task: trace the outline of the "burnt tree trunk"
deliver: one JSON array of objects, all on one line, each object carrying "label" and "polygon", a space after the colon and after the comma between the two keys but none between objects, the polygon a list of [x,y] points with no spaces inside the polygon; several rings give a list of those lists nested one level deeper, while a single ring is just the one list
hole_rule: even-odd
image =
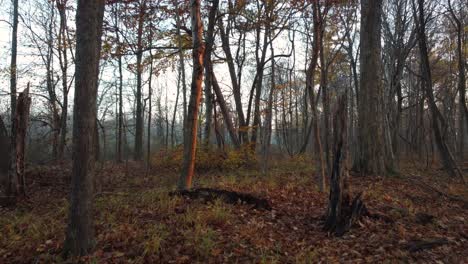
[{"label": "burnt tree trunk", "polygon": [[367,211],[361,199],[361,193],[350,203],[348,168],[346,168],[347,150],[346,142],[347,120],[347,100],[346,96],[342,96],[339,101],[337,110],[334,117],[333,123],[334,127],[333,134],[333,150],[334,154],[331,178],[330,179],[330,187],[329,200],[325,223],[323,228],[325,231],[333,233],[337,236],[341,236]]},{"label": "burnt tree trunk", "polygon": [[23,92],[19,94],[17,101],[16,110],[15,121],[14,125],[17,127],[15,129],[17,133],[15,141],[16,153],[16,175],[17,179],[14,181],[16,184],[15,188],[17,194],[22,195],[26,195],[25,188],[25,138],[26,138],[29,116],[31,101],[29,94],[29,82],[27,88]]}]

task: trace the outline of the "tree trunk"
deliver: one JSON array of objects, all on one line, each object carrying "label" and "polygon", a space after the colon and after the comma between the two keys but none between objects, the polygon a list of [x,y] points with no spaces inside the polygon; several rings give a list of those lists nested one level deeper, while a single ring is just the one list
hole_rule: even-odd
[{"label": "tree trunk", "polygon": [[17,41],[18,19],[18,0],[13,0],[13,15],[12,32],[11,53],[10,76],[10,80],[11,118],[11,124],[10,165],[8,180],[7,191],[7,195],[14,194],[14,189],[11,188],[18,183],[15,182],[17,178],[16,171],[17,173],[16,162],[16,133],[17,135],[15,120],[16,103],[17,79]]},{"label": "tree trunk", "polygon": [[232,119],[227,106],[223,95],[216,78],[213,72],[211,72],[212,81],[213,89],[215,92],[218,104],[219,104],[223,118],[230,136],[232,142],[236,148],[240,148],[240,142],[235,131],[234,125],[232,123]]},{"label": "tree trunk", "polygon": [[59,46],[59,59],[62,75],[62,96],[63,94],[62,110],[60,118],[60,141],[58,145],[58,157],[63,159],[64,152],[66,145],[67,129],[68,107],[68,95],[69,91],[68,82],[68,78],[67,74],[68,70],[68,41],[67,34],[68,26],[67,28],[66,6],[67,0],[63,0],[61,1],[57,1],[57,8],[59,12],[60,20],[59,36],[58,40]]},{"label": "tree trunk", "polygon": [[178,48],[179,62],[181,74],[182,82],[182,86],[183,108],[183,133],[185,136],[185,125],[187,117],[187,104],[186,100],[187,96],[186,91],[187,91],[185,74],[185,62],[183,49],[182,42],[182,36],[180,30],[181,24],[180,19],[180,15],[181,11],[178,8],[178,0],[174,0],[175,7],[177,11],[176,16],[176,31],[178,39]]},{"label": "tree trunk", "polygon": [[184,134],[184,154],[181,175],[178,184],[178,189],[182,190],[191,188],[195,164],[196,149],[197,141],[197,131],[199,107],[202,91],[203,72],[204,66],[203,61],[205,50],[205,45],[202,40],[203,32],[203,27],[200,12],[200,0],[191,0],[191,15],[193,50],[193,68],[191,90],[188,112],[186,123],[187,128]]},{"label": "tree trunk", "polygon": [[240,84],[238,81],[238,76],[235,69],[234,60],[231,52],[230,47],[228,32],[226,32],[224,28],[223,21],[219,18],[218,24],[220,31],[220,35],[222,43],[222,47],[224,52],[226,56],[226,62],[227,62],[233,90],[233,95],[235,103],[237,115],[239,123],[239,137],[242,143],[245,143],[247,140],[247,128],[248,124],[245,119],[241,98],[241,91]]},{"label": "tree trunk", "polygon": [[386,173],[385,162],[385,151],[384,141],[382,104],[383,98],[383,87],[381,81],[381,26],[382,0],[361,0],[361,26],[360,35],[361,51],[360,56],[361,78],[360,82],[358,110],[359,120],[359,148],[360,155],[356,161],[355,168],[363,174],[378,175],[383,175]]},{"label": "tree trunk", "polygon": [[73,114],[73,157],[69,219],[64,246],[64,255],[82,256],[88,254],[92,249],[94,245],[93,208],[92,204],[93,196],[94,164],[94,133],[97,115],[97,91],[102,29],[105,0],[89,1],[79,0],[77,5],[76,24],[76,52],[74,109]]},{"label": "tree trunk", "polygon": [[[463,50],[463,32],[464,28],[461,20],[457,16],[452,7],[450,0],[448,2],[449,9],[452,19],[455,23],[457,32],[457,48],[458,70],[458,76],[459,106],[459,145],[458,155],[460,160],[463,161],[464,159],[464,149],[465,121],[466,123],[466,129],[468,129],[468,110],[466,102],[466,78],[465,67],[466,59]],[[460,15],[464,14],[462,9],[461,11],[462,13]]]},{"label": "tree trunk", "polygon": [[25,144],[27,132],[27,129],[29,118],[31,99],[29,95],[29,82],[27,88],[23,92],[19,94],[17,101],[16,110],[15,121],[14,125],[16,126],[15,131],[17,132],[15,140],[16,152],[16,175],[17,179],[14,180],[17,186],[14,186],[16,194],[22,195],[26,195],[25,188]]},{"label": "tree trunk", "polygon": [[[432,79],[427,44],[427,39],[425,25],[426,27],[426,19],[424,9],[424,0],[418,0],[418,4],[416,8],[413,0],[413,7],[416,20],[416,24],[419,36],[418,38],[421,66],[422,84],[424,88],[429,107],[432,117],[432,128],[434,133],[434,137],[438,152],[445,169],[450,176],[455,177],[460,177],[461,180],[464,181],[463,175],[458,168],[444,137],[441,132],[447,129],[447,123],[436,105],[433,92]],[[415,11],[417,7],[419,11]]]},{"label": "tree trunk", "polygon": [[276,87],[276,79],[275,81],[276,72],[274,54],[273,42],[271,38],[271,32],[269,36],[270,40],[271,64],[271,85],[268,100],[265,119],[263,143],[262,146],[262,173],[266,174],[268,170],[268,164],[271,144],[272,124],[273,97]]},{"label": "tree trunk", "polygon": [[214,33],[216,21],[216,16],[218,9],[219,0],[214,0],[210,9],[209,13],[208,24],[208,28],[206,34],[206,50],[204,58],[205,70],[205,127],[204,131],[205,137],[205,143],[208,147],[210,143],[211,130],[212,124],[213,100],[212,87],[212,77],[213,67],[211,57],[212,52],[215,38]]},{"label": "tree trunk", "polygon": [[137,37],[137,41],[136,60],[137,58],[136,67],[136,118],[135,137],[134,160],[142,160],[143,156],[143,124],[142,91],[142,78],[143,66],[142,62],[143,50],[143,25],[145,17],[145,6],[146,0],[140,5],[140,8],[138,20]]},{"label": "tree trunk", "polygon": [[[151,60],[150,64],[150,68],[148,84],[148,110],[147,131],[147,157],[146,163],[147,167],[147,171],[148,173],[150,169],[151,155],[151,128],[152,108],[152,85],[153,65],[153,58],[150,50],[150,60]],[[166,137],[168,136],[167,134]]]}]

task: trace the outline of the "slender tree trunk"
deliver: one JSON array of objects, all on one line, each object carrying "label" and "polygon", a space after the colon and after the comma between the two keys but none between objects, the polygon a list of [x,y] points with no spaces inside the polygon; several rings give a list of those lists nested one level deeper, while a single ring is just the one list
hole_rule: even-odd
[{"label": "slender tree trunk", "polygon": [[[464,159],[464,149],[465,121],[466,123],[466,129],[468,129],[468,110],[466,100],[466,74],[465,69],[466,59],[464,54],[463,45],[463,33],[464,28],[461,20],[455,13],[453,9],[451,4],[451,0],[449,0],[448,3],[449,9],[452,19],[455,23],[457,32],[457,49],[458,71],[458,76],[459,106],[459,145],[458,155],[460,160],[463,161]],[[462,9],[460,16],[463,16],[464,12]]]},{"label": "slender tree trunk", "polygon": [[220,31],[220,35],[222,43],[222,47],[224,52],[226,56],[226,61],[227,63],[233,89],[233,95],[236,108],[237,115],[239,123],[239,137],[242,143],[245,143],[247,140],[247,131],[246,126],[248,126],[248,122],[246,122],[243,109],[241,97],[241,91],[239,79],[240,79],[240,73],[237,75],[234,62],[234,59],[231,52],[228,33],[224,27],[223,21],[219,18],[218,24]]},{"label": "slender tree trunk", "polygon": [[212,77],[213,67],[211,57],[212,52],[215,38],[214,33],[216,22],[216,16],[218,9],[219,0],[214,0],[210,9],[209,13],[208,24],[208,28],[206,32],[206,50],[204,59],[205,69],[205,126],[204,130],[205,138],[205,142],[209,147],[210,141],[212,122],[213,103],[212,85]]},{"label": "slender tree trunk", "polygon": [[232,123],[232,119],[228,108],[223,95],[216,78],[213,72],[211,72],[212,81],[213,89],[215,92],[217,100],[221,110],[222,115],[232,142],[236,148],[240,148],[240,142],[235,131],[234,125]]},{"label": "slender tree trunk", "polygon": [[118,65],[119,73],[119,90],[118,95],[119,99],[118,116],[118,141],[117,162],[122,164],[123,160],[123,152],[122,148],[123,142],[123,93],[123,81],[122,62],[122,58],[119,51]]},{"label": "slender tree trunk", "polygon": [[76,60],[75,73],[76,79],[75,83],[73,133],[73,159],[69,218],[64,247],[64,255],[71,254],[75,256],[80,256],[88,254],[94,246],[93,207],[94,153],[94,136],[97,114],[97,91],[102,29],[105,0],[89,1],[79,0],[77,5],[76,24]]},{"label": "slender tree trunk", "polygon": [[185,125],[187,117],[187,102],[186,100],[187,96],[186,92],[187,90],[185,74],[185,62],[183,49],[182,42],[182,36],[180,30],[181,25],[180,16],[181,10],[179,10],[178,4],[179,0],[174,0],[175,7],[177,11],[176,16],[176,29],[178,40],[178,51],[180,68],[181,72],[182,84],[183,108],[183,133],[185,136]]},{"label": "slender tree trunk", "polygon": [[203,61],[205,50],[205,45],[202,40],[203,32],[203,27],[200,12],[200,0],[191,0],[191,15],[193,50],[193,68],[191,89],[191,93],[186,124],[187,128],[184,135],[184,155],[181,174],[178,184],[178,189],[182,190],[191,188],[195,164],[197,137],[198,115],[202,91],[203,73],[204,66]]},{"label": "slender tree trunk", "polygon": [[8,179],[7,195],[14,195],[15,191],[12,187],[17,185],[16,178],[17,180],[16,155],[16,133],[17,135],[15,120],[16,103],[17,79],[17,41],[18,19],[18,0],[13,0],[13,15],[12,32],[11,53],[10,76],[10,97],[11,101],[10,105],[11,109],[11,134],[10,157],[10,167]]},{"label": "slender tree trunk", "polygon": [[266,22],[264,35],[263,37],[263,41],[261,57],[258,56],[258,50],[260,47],[259,43],[260,39],[260,26],[257,30],[256,55],[256,61],[257,65],[256,70],[257,74],[256,82],[254,82],[255,86],[254,112],[253,119],[251,141],[251,145],[252,149],[256,150],[257,132],[261,122],[260,111],[260,105],[261,91],[263,83],[264,65],[265,67],[266,52],[268,44],[268,37],[270,29],[270,23]]},{"label": "slender tree trunk", "polygon": [[418,0],[417,11],[413,0],[413,5],[417,28],[419,36],[418,39],[421,64],[422,84],[425,91],[432,117],[432,126],[434,137],[438,152],[445,169],[450,176],[455,177],[459,177],[463,182],[464,180],[462,173],[460,172],[443,135],[443,131],[447,129],[446,121],[440,112],[436,104],[433,92],[431,71],[427,46],[427,39],[425,25],[426,27],[426,19],[424,9],[424,0]]},{"label": "slender tree trunk", "polygon": [[59,45],[59,57],[60,65],[62,73],[62,96],[63,94],[62,110],[60,120],[60,141],[58,147],[58,157],[63,158],[64,152],[66,145],[67,129],[68,107],[68,95],[69,91],[68,82],[68,48],[67,27],[67,23],[66,8],[67,0],[58,0],[57,3],[57,8],[59,12],[60,19],[59,38],[58,37]]},{"label": "slender tree trunk", "polygon": [[142,78],[143,66],[142,62],[143,52],[143,27],[145,16],[146,0],[145,0],[140,4],[140,8],[138,20],[137,36],[136,65],[136,120],[135,135],[135,139],[134,160],[142,160],[143,156],[143,127],[142,88]]},{"label": "slender tree trunk", "polygon": [[[147,171],[149,172],[151,164],[151,128],[152,108],[152,85],[153,65],[153,58],[151,52],[150,53],[151,59],[150,65],[150,69],[148,83],[148,110],[147,131],[147,153],[146,158]],[[167,134],[166,137],[168,136]]]},{"label": "slender tree trunk", "polygon": [[180,66],[178,72],[177,85],[176,100],[175,102],[172,120],[171,127],[171,146],[174,147],[176,142],[174,131],[176,120],[176,116],[178,105],[179,96],[180,92],[181,75],[181,71]]},{"label": "slender tree trunk", "polygon": [[273,97],[276,87],[276,83],[275,79],[276,73],[274,54],[273,42],[271,38],[271,32],[270,34],[270,42],[271,64],[271,85],[268,100],[266,113],[264,131],[264,141],[262,147],[262,159],[263,159],[261,168],[263,173],[266,174],[268,170],[268,165],[271,144],[272,124]]}]

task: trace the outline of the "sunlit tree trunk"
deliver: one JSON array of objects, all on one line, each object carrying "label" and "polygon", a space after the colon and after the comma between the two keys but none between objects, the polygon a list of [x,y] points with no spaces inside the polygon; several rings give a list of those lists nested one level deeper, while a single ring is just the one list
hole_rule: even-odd
[{"label": "sunlit tree trunk", "polygon": [[182,190],[191,188],[193,175],[194,171],[197,141],[197,132],[198,122],[199,106],[201,99],[202,92],[203,72],[204,66],[203,61],[205,50],[205,45],[202,40],[203,34],[203,27],[200,12],[200,0],[191,0],[191,17],[192,31],[193,53],[193,68],[191,90],[186,123],[186,130],[184,134],[184,154],[181,175],[178,184],[178,189]]}]

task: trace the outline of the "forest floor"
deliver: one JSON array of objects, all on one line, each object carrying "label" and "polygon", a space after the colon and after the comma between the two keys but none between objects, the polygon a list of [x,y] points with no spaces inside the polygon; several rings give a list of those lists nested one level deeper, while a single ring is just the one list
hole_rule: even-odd
[{"label": "forest floor", "polygon": [[[98,168],[99,186],[95,199],[95,222],[96,244],[94,253],[79,260],[88,263],[327,263],[374,263],[379,262],[468,263],[468,188],[447,178],[442,171],[434,169],[426,170],[402,164],[401,174],[387,177],[369,177],[351,176],[351,186],[353,193],[364,191],[364,201],[370,212],[385,216],[380,219],[364,218],[342,237],[334,237],[322,231],[323,216],[327,205],[327,195],[319,191],[312,167],[307,159],[282,160],[272,166],[269,175],[261,175],[254,169],[241,169],[225,171],[197,172],[194,185],[250,193],[269,200],[273,210],[257,210],[246,204],[226,204],[220,200],[212,203],[169,195],[169,191],[174,189],[178,173],[173,169],[153,169],[147,173],[144,167],[134,163],[119,165],[108,163]],[[0,263],[63,263],[60,253],[63,245],[67,214],[70,173],[70,165],[33,167],[28,172],[28,198],[21,200],[14,206],[0,208]]]}]

